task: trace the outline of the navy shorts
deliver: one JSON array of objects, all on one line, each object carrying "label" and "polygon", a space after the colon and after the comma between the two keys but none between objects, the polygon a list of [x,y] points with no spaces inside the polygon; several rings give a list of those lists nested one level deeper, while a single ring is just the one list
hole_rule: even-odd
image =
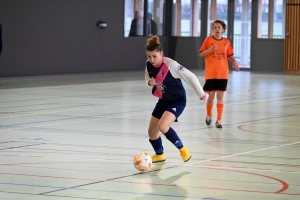
[{"label": "navy shorts", "polygon": [[214,90],[222,91],[226,91],[227,87],[228,80],[226,79],[207,79],[205,83],[203,89],[205,91],[216,91]]},{"label": "navy shorts", "polygon": [[160,119],[165,111],[168,111],[174,114],[176,118],[175,122],[177,119],[182,113],[185,108],[186,104],[186,99],[179,99],[171,101],[166,101],[159,99],[152,113],[152,117],[153,116],[159,119]]}]

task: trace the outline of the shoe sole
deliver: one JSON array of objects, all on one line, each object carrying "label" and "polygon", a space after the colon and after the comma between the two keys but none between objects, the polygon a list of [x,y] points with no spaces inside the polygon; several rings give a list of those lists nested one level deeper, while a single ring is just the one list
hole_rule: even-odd
[{"label": "shoe sole", "polygon": [[183,162],[185,162],[189,161],[191,159],[191,155],[186,161]]},{"label": "shoe sole", "polygon": [[220,125],[215,125],[217,129],[218,128],[222,128],[222,125],[218,124]]},{"label": "shoe sole", "polygon": [[206,125],[210,126],[212,123],[211,119],[210,121],[205,120],[206,124]]},{"label": "shoe sole", "polygon": [[167,159],[163,159],[165,160],[153,161],[152,162],[152,163],[156,163],[163,162]]}]

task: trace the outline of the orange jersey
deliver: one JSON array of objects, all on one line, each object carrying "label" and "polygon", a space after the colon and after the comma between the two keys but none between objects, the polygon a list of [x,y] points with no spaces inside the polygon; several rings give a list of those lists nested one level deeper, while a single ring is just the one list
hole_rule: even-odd
[{"label": "orange jersey", "polygon": [[204,57],[206,65],[205,66],[205,80],[210,79],[228,79],[229,74],[228,61],[227,57],[232,56],[234,53],[229,39],[225,38],[223,38],[219,40],[216,39],[212,36],[208,36],[204,41],[199,51],[200,52],[206,50],[212,46],[213,44],[217,46],[217,49],[213,52],[210,53]]}]

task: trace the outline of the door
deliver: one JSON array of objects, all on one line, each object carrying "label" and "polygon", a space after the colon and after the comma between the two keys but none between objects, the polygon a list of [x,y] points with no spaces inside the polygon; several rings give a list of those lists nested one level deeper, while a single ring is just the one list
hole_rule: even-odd
[{"label": "door", "polygon": [[285,45],[285,49],[284,64],[285,72],[300,72],[300,0],[286,0],[286,32]]}]

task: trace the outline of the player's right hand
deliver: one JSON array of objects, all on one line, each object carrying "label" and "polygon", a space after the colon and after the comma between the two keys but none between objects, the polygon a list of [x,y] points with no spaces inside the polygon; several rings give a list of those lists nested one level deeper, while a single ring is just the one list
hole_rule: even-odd
[{"label": "player's right hand", "polygon": [[151,86],[157,85],[156,84],[155,79],[152,77],[148,80],[148,85]]},{"label": "player's right hand", "polygon": [[210,47],[211,51],[215,51],[217,49],[217,45],[214,44]]}]

